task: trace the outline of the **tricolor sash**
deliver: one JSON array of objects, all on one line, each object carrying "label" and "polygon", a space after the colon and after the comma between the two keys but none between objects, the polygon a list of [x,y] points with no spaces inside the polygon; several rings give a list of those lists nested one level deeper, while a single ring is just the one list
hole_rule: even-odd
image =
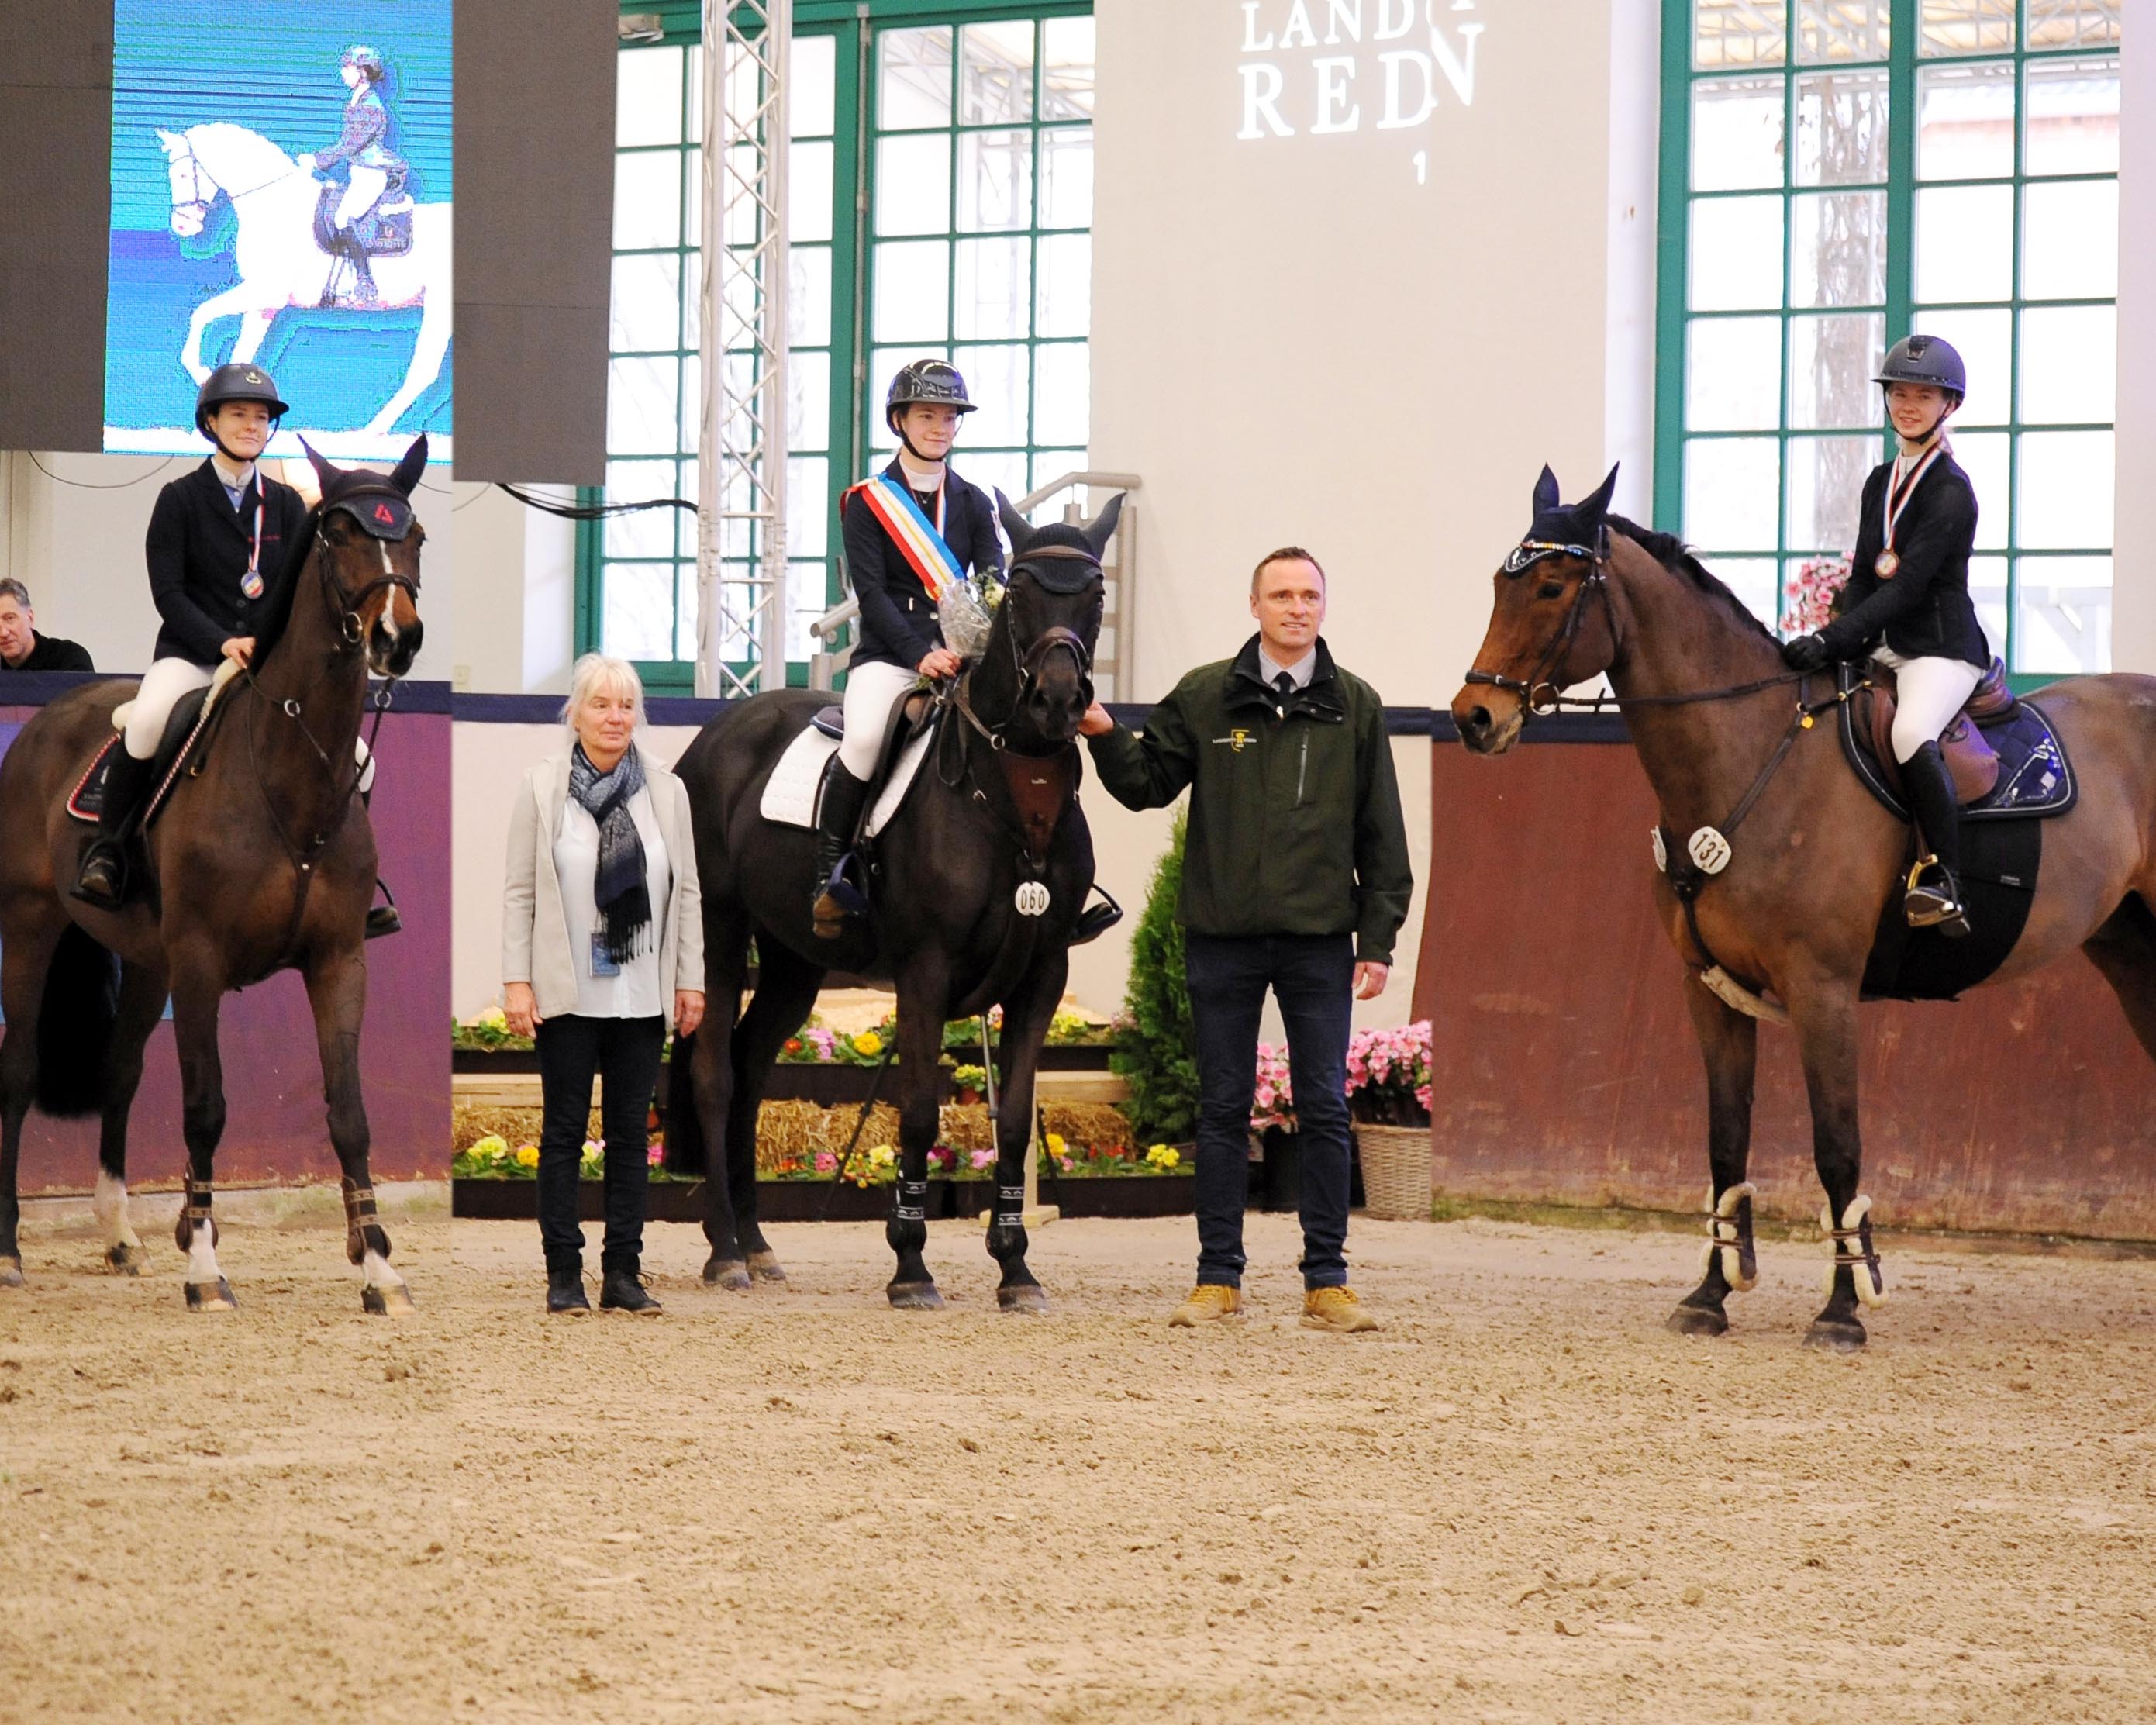
[{"label": "tricolor sash", "polygon": [[[880,474],[855,486],[916,574],[932,602],[938,602],[947,587],[963,581],[966,572],[944,540],[938,526],[929,521],[908,490]],[[942,515],[942,497],[939,492],[938,515]]]}]

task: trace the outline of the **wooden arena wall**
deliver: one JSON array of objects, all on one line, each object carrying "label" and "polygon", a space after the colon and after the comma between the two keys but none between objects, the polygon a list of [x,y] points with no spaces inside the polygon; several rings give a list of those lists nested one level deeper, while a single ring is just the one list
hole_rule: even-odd
[{"label": "wooden arena wall", "polygon": [[[372,1134],[372,1171],[376,1180],[447,1178],[450,1145],[449,1019],[449,819],[450,720],[445,685],[402,685],[377,739],[377,774],[371,811],[385,877],[396,894],[404,931],[368,946],[368,999],[361,1045],[364,1092]],[[336,1180],[340,1169],[329,1144],[320,1066],[305,989],[296,973],[285,972],[225,999],[219,1022],[228,1121],[215,1165],[219,1186]],[[177,1185],[184,1171],[180,1080],[169,1017],[153,1033],[132,1117],[128,1168],[131,1185]],[[25,1128],[18,1189],[25,1195],[89,1191],[96,1174],[96,1121],[54,1121],[33,1112]],[[0,754],[44,701],[81,678],[10,672],[0,690]],[[264,870],[288,866],[280,856],[267,855]]]},{"label": "wooden arena wall", "polygon": [[[1440,1194],[1528,1202],[1699,1209],[1707,1186],[1704,1072],[1681,991],[1691,985],[1651,911],[1653,798],[1636,758],[1614,721],[1539,721],[1535,730],[1586,740],[1536,742],[1494,761],[1469,755],[1439,714],[1431,760],[1433,865],[1414,993],[1416,1014],[1434,1024],[1433,1158]],[[2156,1065],[2138,1048],[2113,993],[2078,953],[2020,983],[1974,991],[1954,1004],[1883,1004],[1863,1009],[1861,1081],[1865,1189],[1889,1225],[2156,1240]],[[1789,1031],[1762,1025],[1751,1170],[1764,1214],[1816,1219],[1820,1205],[1800,1069]]]}]

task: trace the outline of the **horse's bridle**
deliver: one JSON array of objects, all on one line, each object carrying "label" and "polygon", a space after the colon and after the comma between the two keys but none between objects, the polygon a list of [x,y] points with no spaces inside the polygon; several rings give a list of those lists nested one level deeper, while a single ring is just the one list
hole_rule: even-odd
[{"label": "horse's bridle", "polygon": [[204,183],[208,184],[213,192],[222,191],[234,202],[276,183],[299,170],[295,167],[245,191],[234,191],[213,180],[207,180],[199,159],[189,141],[182,135],[183,156],[172,159],[172,166],[176,169],[184,162],[189,175],[190,188],[195,195],[187,199],[174,198],[172,207],[175,212],[191,208],[201,213],[198,219],[206,219],[208,209],[213,198],[202,196]]},{"label": "horse's bridle", "polygon": [[[1055,624],[1043,629],[1021,653],[1015,629],[1005,629],[1019,689],[1011,706],[1014,718],[1037,684],[1052,652],[1067,649],[1073,655],[1087,703],[1091,701],[1093,655],[1081,635],[1065,624]],[[1009,747],[1004,733],[1011,721],[1011,716],[992,726],[975,715],[962,684],[956,701],[962,715],[998,751]],[[1100,563],[1089,554],[1075,547],[1055,546],[1030,548],[1014,567],[1013,573],[1036,557],[1054,556],[1076,559],[1088,564],[1095,577],[1101,575]]]},{"label": "horse's bridle", "polygon": [[1609,529],[1603,526],[1594,546],[1527,540],[1507,555],[1503,567],[1507,577],[1520,578],[1534,563],[1551,556],[1567,555],[1589,565],[1563,619],[1525,680],[1471,668],[1464,675],[1466,683],[1493,686],[1520,696],[1529,716],[1553,714],[1566,705],[1599,707],[1601,700],[1565,697],[1550,680],[1578,636],[1590,592],[1600,595],[1609,622],[1614,646],[1621,649],[1615,611],[1608,593]]},{"label": "horse's bridle", "polygon": [[[319,579],[332,615],[340,619],[341,654],[347,654],[363,646],[367,625],[361,614],[366,603],[379,591],[402,589],[409,596],[416,611],[420,583],[418,576],[387,572],[366,583],[355,592],[347,592],[331,571],[331,559],[326,555],[320,559]],[[362,530],[377,538],[359,517],[356,506],[358,500],[368,496],[386,497],[408,509],[408,499],[388,485],[362,485],[341,492],[335,501],[324,504],[323,515],[341,511],[352,516]]]}]

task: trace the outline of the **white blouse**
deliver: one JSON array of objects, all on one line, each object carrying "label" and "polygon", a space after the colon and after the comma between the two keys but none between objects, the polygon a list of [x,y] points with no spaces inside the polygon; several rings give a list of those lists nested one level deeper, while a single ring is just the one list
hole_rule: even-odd
[{"label": "white blouse", "polygon": [[594,899],[599,836],[596,821],[572,796],[565,801],[553,854],[578,985],[577,1016],[629,1019],[670,1016],[670,1003],[659,973],[660,952],[671,896],[672,867],[648,788],[640,788],[627,805],[644,850],[652,922],[636,953],[622,962],[618,975],[594,974],[593,933],[604,928]]}]

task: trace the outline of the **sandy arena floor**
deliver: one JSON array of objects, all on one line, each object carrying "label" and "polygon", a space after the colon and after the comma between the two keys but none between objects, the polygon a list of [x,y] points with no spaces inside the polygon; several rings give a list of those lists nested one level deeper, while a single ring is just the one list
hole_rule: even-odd
[{"label": "sandy arena floor", "polygon": [[1356,1278],[1388,1328],[1352,1340],[1299,1330],[1290,1224],[1253,1217],[1252,1319],[1205,1333],[1168,1332],[1160,1319],[1188,1285],[1189,1223],[1057,1223],[1037,1235],[1034,1262],[1059,1303],[1043,1322],[1000,1317],[978,1230],[942,1224],[931,1248],[951,1309],[902,1317],[882,1304],[888,1260],[874,1226],[776,1229],[793,1291],[721,1296],[696,1284],[701,1239],[680,1226],[652,1230],[662,1320],[542,1318],[536,1230],[458,1222],[398,1230],[423,1312],[402,1326],[364,1320],[332,1230],[232,1223],[223,1255],[244,1307],[235,1318],[187,1317],[167,1235],[156,1277],[130,1284],[101,1276],[86,1233],[26,1229],[29,1289],[0,1299],[0,1710],[10,1717],[571,1721],[2144,1721],[2156,1712],[2156,1264],[1887,1247],[1894,1296],[1861,1358],[1810,1355],[1797,1344],[1816,1301],[1817,1247],[1771,1244],[1729,1338],[1684,1343],[1659,1327],[1696,1265],[1690,1237],[1491,1224],[1355,1224]]}]

